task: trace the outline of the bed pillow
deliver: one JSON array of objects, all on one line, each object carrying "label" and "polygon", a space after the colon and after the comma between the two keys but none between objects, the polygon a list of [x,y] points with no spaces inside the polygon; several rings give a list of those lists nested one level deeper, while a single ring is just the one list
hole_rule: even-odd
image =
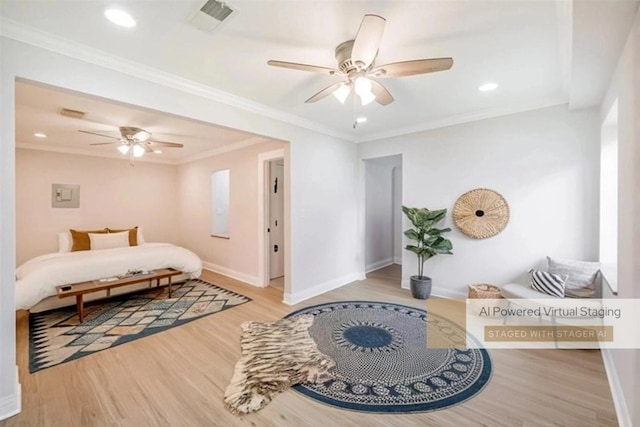
[{"label": "bed pillow", "polygon": [[91,250],[113,249],[114,248],[129,247],[129,235],[130,235],[129,231],[122,231],[124,232],[108,233],[88,233],[90,240]]},{"label": "bed pillow", "polygon": [[72,247],[72,241],[70,232],[66,231],[68,232],[64,232],[58,233],[58,252],[62,253],[65,252],[70,252]]},{"label": "bed pillow", "polygon": [[78,230],[70,229],[72,241],[71,252],[75,251],[90,250],[91,248],[89,236],[89,233],[100,234],[104,234],[108,232],[107,228],[100,230]]},{"label": "bed pillow", "polygon": [[129,244],[129,246],[136,246],[139,244],[138,241],[138,228],[137,226],[130,229],[114,229],[108,228],[109,233],[113,233],[128,232]]},{"label": "bed pillow", "polygon": [[553,274],[548,272],[536,270],[529,270],[531,281],[531,288],[539,292],[556,297],[564,298],[565,294],[565,286],[568,276],[564,275]]},{"label": "bed pillow", "polygon": [[595,283],[596,277],[601,265],[599,262],[591,262],[572,260],[567,260],[548,257],[548,272],[554,274],[568,276],[565,286],[565,294],[567,297],[580,298],[591,298],[595,297]]},{"label": "bed pillow", "polygon": [[138,226],[137,229],[137,244],[140,245],[144,244],[145,242],[143,234],[143,228],[142,226]]}]

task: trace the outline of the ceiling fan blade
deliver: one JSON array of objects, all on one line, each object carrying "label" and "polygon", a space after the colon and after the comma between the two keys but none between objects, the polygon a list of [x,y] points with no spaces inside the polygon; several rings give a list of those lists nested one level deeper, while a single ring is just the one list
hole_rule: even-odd
[{"label": "ceiling fan blade", "polygon": [[149,145],[151,144],[141,144],[145,150],[145,152],[151,153],[154,152],[153,148]]},{"label": "ceiling fan blade", "polygon": [[104,145],[108,145],[116,143],[117,142],[107,142],[105,143],[94,143],[88,144],[94,146]]},{"label": "ceiling fan blade", "polygon": [[393,102],[394,100],[393,96],[389,92],[382,84],[374,80],[371,80],[372,84],[372,93],[376,96],[375,101],[384,106],[385,106]]},{"label": "ceiling fan blade", "polygon": [[384,30],[386,20],[378,15],[366,14],[362,21],[353,45],[351,57],[354,63],[359,64],[364,70],[372,63],[377,55],[379,47]]},{"label": "ceiling fan blade", "polygon": [[305,103],[313,103],[318,101],[324,98],[329,95],[339,87],[343,84],[343,82],[340,82],[333,84],[323,89],[306,100]]},{"label": "ceiling fan blade", "polygon": [[328,74],[333,75],[339,73],[338,70],[326,67],[312,65],[299,63],[290,62],[275,60],[269,60],[267,63],[268,65],[286,68],[304,71],[312,72],[316,72]]},{"label": "ceiling fan blade", "polygon": [[156,145],[171,148],[182,148],[185,146],[184,145],[180,143],[167,142],[152,140],[147,141],[152,145]]},{"label": "ceiling fan blade", "polygon": [[93,132],[90,131],[78,130],[80,132],[93,135],[109,138],[119,140],[123,140],[120,138],[111,136]]},{"label": "ceiling fan blade", "polygon": [[401,77],[427,73],[447,70],[451,68],[453,64],[453,58],[435,58],[431,59],[427,59],[404,61],[387,64],[377,67],[368,73],[378,78],[391,77]]}]

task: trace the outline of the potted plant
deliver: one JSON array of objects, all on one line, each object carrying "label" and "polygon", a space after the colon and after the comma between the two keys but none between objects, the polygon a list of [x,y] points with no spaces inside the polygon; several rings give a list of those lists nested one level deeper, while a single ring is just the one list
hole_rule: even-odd
[{"label": "potted plant", "polygon": [[439,254],[452,254],[452,245],[451,241],[441,236],[445,233],[451,231],[450,227],[441,229],[435,227],[446,215],[447,209],[437,210],[429,210],[425,208],[410,208],[403,206],[402,210],[411,222],[414,228],[407,229],[404,233],[406,237],[416,244],[408,244],[405,249],[410,251],[416,254],[418,258],[418,276],[410,276],[410,284],[413,297],[419,299],[425,299],[429,298],[431,292],[432,282],[430,277],[424,276],[423,271],[425,261]]}]

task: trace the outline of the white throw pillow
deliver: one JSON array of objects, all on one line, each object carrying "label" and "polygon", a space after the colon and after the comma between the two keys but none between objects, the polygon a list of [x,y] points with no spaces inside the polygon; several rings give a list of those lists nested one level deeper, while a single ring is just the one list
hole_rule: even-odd
[{"label": "white throw pillow", "polygon": [[65,252],[69,252],[71,251],[72,243],[71,236],[69,231],[65,232],[58,233],[58,252],[62,253]]},{"label": "white throw pillow", "polygon": [[548,263],[548,272],[553,274],[562,275],[567,275],[568,278],[565,284],[565,296],[577,298],[593,298],[595,295],[595,280],[601,264],[598,262],[592,262],[573,260],[560,259],[547,257]]},{"label": "white throw pillow", "polygon": [[138,226],[137,231],[137,244],[140,245],[144,244],[145,243],[143,233],[143,228],[142,226]]},{"label": "white throw pillow", "polygon": [[90,249],[93,250],[110,249],[114,248],[129,247],[129,231],[123,231],[125,232],[111,233],[89,233],[90,245]]}]

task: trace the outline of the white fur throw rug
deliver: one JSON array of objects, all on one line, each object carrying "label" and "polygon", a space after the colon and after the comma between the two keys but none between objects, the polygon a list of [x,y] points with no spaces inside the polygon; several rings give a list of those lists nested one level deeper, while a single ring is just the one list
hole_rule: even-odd
[{"label": "white fur throw rug", "polygon": [[314,319],[314,315],[302,315],[271,322],[262,322],[252,321],[243,323],[241,341],[242,354],[236,365],[232,379],[225,392],[224,401],[228,408],[236,414],[245,414],[259,410],[268,404],[276,394],[285,390],[293,385],[304,382],[323,382],[333,377],[328,371],[335,366],[333,360],[319,351],[308,331]]}]

